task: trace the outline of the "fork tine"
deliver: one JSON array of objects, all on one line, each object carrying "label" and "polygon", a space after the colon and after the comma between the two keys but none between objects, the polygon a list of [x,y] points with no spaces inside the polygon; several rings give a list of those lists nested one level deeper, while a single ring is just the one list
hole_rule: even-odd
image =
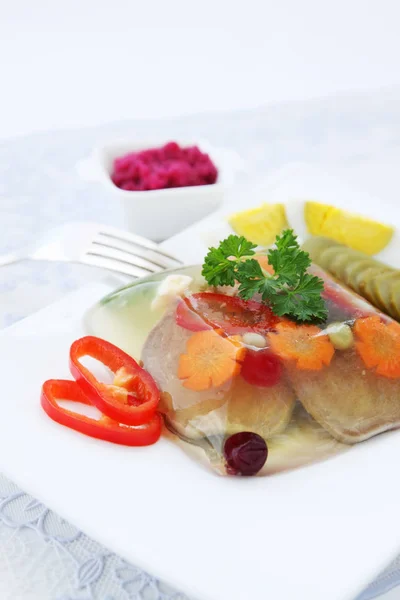
[{"label": "fork tine", "polygon": [[168,253],[161,249],[158,244],[140,236],[128,232],[124,230],[120,230],[109,226],[101,226],[101,229],[99,230],[99,234],[120,240],[123,240],[129,243],[146,248],[160,254],[165,257],[170,259],[179,264],[183,264],[180,260]]},{"label": "fork tine", "polygon": [[108,258],[125,263],[126,264],[141,268],[148,274],[164,271],[165,267],[153,263],[143,258],[132,253],[129,253],[119,249],[113,248],[107,245],[96,242],[93,242],[86,252],[87,255],[93,254],[97,256]]},{"label": "fork tine", "polygon": [[92,243],[101,246],[120,250],[134,257],[140,257],[152,264],[152,267],[171,268],[175,267],[181,264],[175,258],[174,260],[166,257],[157,251],[151,250],[138,245],[135,245],[129,242],[108,236],[106,236],[100,233],[94,237]]},{"label": "fork tine", "polygon": [[80,262],[89,265],[109,270],[114,272],[118,272],[131,277],[136,278],[144,277],[150,274],[147,270],[141,268],[124,262],[92,253],[88,254],[80,258]]}]

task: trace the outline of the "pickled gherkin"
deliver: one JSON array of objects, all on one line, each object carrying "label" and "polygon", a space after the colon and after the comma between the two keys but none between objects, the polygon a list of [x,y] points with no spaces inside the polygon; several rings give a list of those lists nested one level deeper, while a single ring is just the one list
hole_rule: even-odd
[{"label": "pickled gherkin", "polygon": [[384,311],[387,312],[391,309],[390,308],[391,290],[395,282],[400,279],[400,274],[392,271],[388,271],[376,276],[372,279],[372,283],[371,287],[372,291],[374,304]]},{"label": "pickled gherkin", "polygon": [[334,245],[328,246],[323,246],[319,252],[321,267],[323,263],[325,269],[329,268],[333,260],[335,260],[338,256],[340,248],[338,244],[334,243]]},{"label": "pickled gherkin", "polygon": [[392,282],[390,294],[390,300],[389,304],[390,312],[389,314],[395,318],[395,319],[400,320],[400,278]]},{"label": "pickled gherkin", "polygon": [[350,287],[354,287],[355,279],[359,276],[363,276],[363,272],[365,274],[368,268],[370,267],[369,260],[363,258],[361,259],[356,259],[349,261],[345,267],[344,266],[343,279],[344,283]]},{"label": "pickled gherkin", "polygon": [[312,260],[374,305],[395,319],[400,320],[400,271],[393,268],[359,251],[354,250],[336,242],[323,238],[310,237],[303,245],[303,249],[309,253]]},{"label": "pickled gherkin", "polygon": [[338,248],[330,249],[332,253],[328,254],[328,249],[325,249],[322,253],[321,260],[326,266],[322,267],[330,271],[333,273],[340,272],[345,264],[346,264],[348,259],[346,250],[345,252],[343,248],[339,247]]}]

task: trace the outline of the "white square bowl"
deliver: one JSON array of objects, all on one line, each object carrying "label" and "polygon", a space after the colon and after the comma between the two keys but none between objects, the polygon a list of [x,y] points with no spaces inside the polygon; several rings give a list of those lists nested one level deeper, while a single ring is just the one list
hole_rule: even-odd
[{"label": "white square bowl", "polygon": [[88,158],[80,162],[77,166],[79,174],[84,180],[100,183],[107,188],[111,202],[118,202],[123,212],[124,226],[130,231],[156,241],[161,241],[174,235],[188,226],[216,210],[222,204],[227,187],[233,183],[235,166],[239,165],[240,159],[233,151],[214,148],[206,141],[194,140],[175,140],[180,146],[190,146],[197,145],[201,151],[208,154],[218,170],[218,178],[216,184],[144,191],[127,191],[119,188],[111,181],[114,159],[128,153],[162,146],[170,140],[151,139],[141,140],[125,139],[104,144],[96,148]]}]

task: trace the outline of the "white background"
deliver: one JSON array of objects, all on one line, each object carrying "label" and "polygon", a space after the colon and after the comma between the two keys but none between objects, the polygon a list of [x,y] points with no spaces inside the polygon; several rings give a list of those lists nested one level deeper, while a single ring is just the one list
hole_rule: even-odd
[{"label": "white background", "polygon": [[373,88],[400,83],[400,3],[395,0],[200,0],[0,0],[0,137],[57,127],[89,125],[114,119],[165,116],[214,109],[220,110],[257,106],[266,102],[308,98],[346,91]]},{"label": "white background", "polygon": [[[83,126],[117,119],[163,117],[192,112],[254,107],[269,102],[294,100],[400,84],[400,1],[393,0],[165,0],[0,0],[0,138],[56,127]],[[400,598],[400,591],[388,595],[387,599]]]}]

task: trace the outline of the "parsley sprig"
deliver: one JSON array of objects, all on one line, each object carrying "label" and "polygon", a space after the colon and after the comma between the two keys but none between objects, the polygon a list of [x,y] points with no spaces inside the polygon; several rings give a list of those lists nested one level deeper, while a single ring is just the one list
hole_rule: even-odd
[{"label": "parsley sprig", "polygon": [[324,320],[327,316],[327,309],[324,300],[321,295],[324,285],[322,279],[307,272],[308,267],[312,264],[309,254],[301,249],[292,229],[284,231],[276,237],[275,246],[268,251],[268,261],[274,271],[273,276],[262,268],[258,261],[254,259],[256,245],[241,236],[231,235],[220,243],[219,248],[210,248],[203,265],[202,273],[209,285],[216,286],[222,285],[233,286],[239,281],[239,295],[244,299],[248,300],[257,294],[261,296],[263,302],[268,303],[276,315],[281,316],[285,315],[299,321]]}]

